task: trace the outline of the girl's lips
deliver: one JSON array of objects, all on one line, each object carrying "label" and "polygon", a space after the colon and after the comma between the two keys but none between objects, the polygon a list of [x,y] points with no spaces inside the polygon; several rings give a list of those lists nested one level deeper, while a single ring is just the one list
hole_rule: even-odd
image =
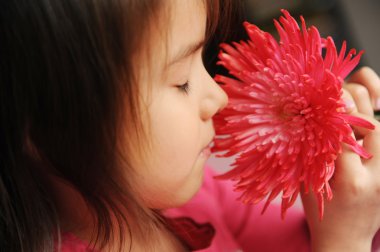
[{"label": "girl's lips", "polygon": [[201,151],[201,156],[208,158],[211,154],[211,148],[212,147],[208,146]]},{"label": "girl's lips", "polygon": [[202,155],[200,156],[203,156],[207,158],[211,155],[212,152],[211,149],[213,145],[213,140],[211,140],[209,144],[204,148],[202,150],[200,154]]}]

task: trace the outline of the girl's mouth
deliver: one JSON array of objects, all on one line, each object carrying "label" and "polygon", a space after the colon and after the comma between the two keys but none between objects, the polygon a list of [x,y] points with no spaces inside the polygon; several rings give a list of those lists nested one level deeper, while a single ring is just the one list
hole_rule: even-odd
[{"label": "girl's mouth", "polygon": [[213,141],[212,141],[204,148],[203,148],[200,154],[202,156],[208,158],[211,154],[211,146],[213,145]]}]

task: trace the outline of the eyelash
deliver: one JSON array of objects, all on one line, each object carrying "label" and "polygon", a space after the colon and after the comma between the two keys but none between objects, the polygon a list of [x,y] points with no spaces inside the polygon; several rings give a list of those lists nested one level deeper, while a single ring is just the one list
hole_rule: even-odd
[{"label": "eyelash", "polygon": [[187,80],[187,82],[181,85],[178,85],[177,88],[182,92],[186,94],[188,94],[190,89],[189,83]]}]

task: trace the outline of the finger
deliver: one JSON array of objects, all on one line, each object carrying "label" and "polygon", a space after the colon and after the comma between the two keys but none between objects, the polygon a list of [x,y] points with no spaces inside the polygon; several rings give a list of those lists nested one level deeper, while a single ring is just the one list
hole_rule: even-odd
[{"label": "finger", "polygon": [[[357,117],[366,121],[370,123],[370,125],[371,123],[373,128],[369,129],[366,127],[362,127],[354,125],[351,125],[352,128],[362,136],[364,137],[374,132],[376,132],[379,130],[378,128],[380,124],[379,123],[379,122],[372,117],[358,112],[352,112],[351,115]],[[368,126],[370,126],[369,124]],[[380,139],[379,140],[380,142]],[[363,143],[364,145],[364,142]]]},{"label": "finger", "polygon": [[368,133],[363,139],[363,148],[373,155],[373,157],[372,158],[363,160],[363,164],[367,166],[373,167],[377,167],[377,170],[380,170],[380,154],[379,156],[380,150],[380,131],[378,125],[377,128],[374,130]]},{"label": "finger", "polygon": [[354,100],[350,92],[344,88],[342,91],[343,91],[342,95],[341,97],[345,104],[345,112],[350,114],[354,112],[357,112],[357,108]]},{"label": "finger", "polygon": [[[336,164],[337,169],[335,173],[343,173],[342,177],[358,174],[359,170],[362,166],[362,161],[359,155],[346,143],[342,143],[342,150],[341,154],[337,157]],[[379,129],[374,130],[362,127],[351,125],[354,133],[350,134],[355,143],[359,139],[366,137],[365,142],[363,138],[360,144],[369,153],[373,154],[378,152],[377,148],[380,148],[375,145],[380,143],[380,137],[373,134],[379,130]],[[364,114],[360,113],[354,103],[352,104],[352,100],[353,98],[350,93],[345,90],[343,90],[342,98],[346,104],[346,112],[353,116],[357,117],[361,119],[366,120],[376,127],[379,123],[371,116]]]},{"label": "finger", "polygon": [[[342,147],[341,152],[338,156],[335,162],[336,168],[335,174],[338,173],[342,173],[348,175],[359,171],[354,167],[361,167],[362,165],[360,156],[355,152],[351,149],[349,145],[345,143],[342,143]],[[352,114],[358,114],[358,112],[352,97],[350,93],[344,90],[343,89],[342,99],[345,100],[347,113]],[[357,140],[356,136],[359,136],[361,139],[361,134],[354,133],[355,129],[353,127],[353,132],[350,137],[355,141]],[[345,177],[345,175],[339,175],[338,177],[342,176]],[[334,179],[336,177],[334,174]]]},{"label": "finger", "polygon": [[316,198],[314,194],[310,188],[306,191],[304,187],[304,185],[302,185],[301,196],[302,204],[306,215],[309,223],[307,223],[313,227],[318,224],[319,220],[318,215],[319,217],[318,207],[318,203]]},{"label": "finger", "polygon": [[[340,155],[339,154],[335,162],[336,168],[334,176],[334,180],[342,178],[345,178],[353,176],[359,172],[363,165],[360,156],[350,148],[347,144],[343,143],[342,144],[342,151]],[[353,134],[352,136],[354,138],[355,138]]]},{"label": "finger", "polygon": [[[349,114],[356,113],[358,113],[358,110],[352,96],[350,92],[349,92],[345,89],[343,89],[342,98],[346,106],[345,107],[345,112]],[[356,139],[360,145],[362,145],[362,141],[363,135],[354,128],[353,127],[353,131]]]},{"label": "finger", "polygon": [[353,74],[352,74],[348,80],[348,82],[352,82],[361,84],[367,88],[369,92],[369,94],[371,98],[371,103],[373,107],[373,109],[378,110],[380,110],[380,79],[379,77],[371,68],[367,67],[363,67],[357,71]]},{"label": "finger", "polygon": [[373,118],[373,117],[355,112],[351,115],[353,115],[368,121],[374,125],[374,129],[372,130],[354,126],[355,130],[359,132],[363,137],[363,141],[362,145],[365,150],[373,155],[372,159],[363,160],[363,164],[367,165],[371,165],[373,163],[379,163],[380,157],[379,155],[380,151],[380,123]]},{"label": "finger", "polygon": [[360,113],[365,114],[370,116],[374,116],[374,113],[372,104],[370,96],[368,89],[364,86],[356,83],[349,83],[344,86],[344,87],[351,95],[356,105],[357,109]]}]

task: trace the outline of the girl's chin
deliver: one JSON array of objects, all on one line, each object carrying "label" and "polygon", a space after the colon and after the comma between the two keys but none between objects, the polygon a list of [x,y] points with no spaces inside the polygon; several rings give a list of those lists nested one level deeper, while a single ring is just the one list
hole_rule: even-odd
[{"label": "girl's chin", "polygon": [[185,187],[187,188],[183,188],[176,198],[175,202],[173,202],[173,206],[171,207],[178,207],[182,206],[188,202],[197,194],[201,187],[203,182],[203,177],[204,171],[202,165],[202,168],[200,172],[194,178],[193,177],[191,183],[189,180],[189,184]]}]

